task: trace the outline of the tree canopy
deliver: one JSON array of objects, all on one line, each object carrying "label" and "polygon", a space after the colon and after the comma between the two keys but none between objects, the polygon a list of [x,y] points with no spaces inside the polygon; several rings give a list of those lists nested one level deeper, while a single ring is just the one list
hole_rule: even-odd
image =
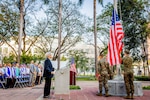
[{"label": "tree canopy", "polygon": [[[131,50],[134,60],[138,60],[141,59],[142,52],[143,48],[142,49],[142,44],[146,38],[146,33],[147,35],[146,29],[148,20],[146,16],[147,12],[146,13],[145,7],[146,3],[143,2],[138,0],[121,0],[121,6],[122,23],[125,35],[123,42],[124,42],[124,49],[128,49]],[[97,19],[100,24],[98,24],[98,28],[100,32],[99,38],[103,39],[102,35],[107,36],[108,36],[109,32],[111,18],[112,14],[113,4],[109,3],[110,4],[107,4],[103,10],[101,15],[99,15],[98,19]],[[118,6],[118,13],[120,10]],[[119,17],[120,15],[120,13],[119,13]],[[107,40],[106,42],[108,42]],[[107,31],[104,31],[105,30]]]},{"label": "tree canopy", "polygon": [[[35,48],[35,47],[39,49],[38,52],[42,52],[42,54],[43,54],[48,51],[53,51],[55,60],[58,56],[58,47],[55,40],[58,40],[58,19],[59,11],[58,13],[59,5],[58,7],[59,2],[55,0],[51,0],[51,2],[47,2],[41,3],[45,0],[25,0],[23,16],[24,23],[22,39],[22,46],[21,51],[22,49],[22,54],[27,53],[25,54],[30,54],[33,47]],[[61,49],[61,53],[63,53],[71,47],[81,40],[81,38],[82,34],[86,33],[86,20],[88,19],[79,12],[79,7],[77,4],[73,4],[70,0],[63,0],[62,5],[63,9],[62,18],[62,34]],[[4,41],[7,45],[11,47],[13,53],[17,56],[17,50],[19,42],[18,43],[19,25],[19,13],[20,15],[19,8],[19,1],[17,0],[2,0],[0,3],[0,34],[1,32],[0,37],[1,41]],[[14,40],[16,45],[16,46],[11,45],[9,41],[10,40]],[[53,45],[51,44],[55,44],[55,46]]]}]

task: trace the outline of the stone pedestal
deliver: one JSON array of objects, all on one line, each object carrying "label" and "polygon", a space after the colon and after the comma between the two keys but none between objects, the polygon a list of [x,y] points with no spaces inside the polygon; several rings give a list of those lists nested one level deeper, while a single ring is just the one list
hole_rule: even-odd
[{"label": "stone pedestal", "polygon": [[[108,82],[109,92],[110,95],[119,96],[126,96],[126,90],[125,86],[124,81],[109,80]],[[142,86],[141,82],[137,81],[134,81],[134,96],[143,96],[143,93]]]},{"label": "stone pedestal", "polygon": [[61,69],[60,69],[55,72],[55,94],[69,94],[70,93],[69,84],[69,77],[70,73],[68,72],[70,72],[70,68],[66,67]]}]

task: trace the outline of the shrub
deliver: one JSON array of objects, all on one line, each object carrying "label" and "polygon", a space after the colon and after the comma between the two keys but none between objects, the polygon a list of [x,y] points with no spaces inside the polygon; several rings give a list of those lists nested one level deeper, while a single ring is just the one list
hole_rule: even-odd
[{"label": "shrub", "polygon": [[[80,86],[72,85],[70,85],[70,90],[80,90],[81,89]],[[54,86],[50,88],[52,89],[56,88],[54,87]]]},{"label": "shrub", "polygon": [[82,81],[95,81],[96,80],[94,76],[79,76],[75,78],[77,79],[75,80]]},{"label": "shrub", "polygon": [[150,90],[150,86],[144,86],[143,89],[148,90]]},{"label": "shrub", "polygon": [[135,80],[140,81],[150,81],[150,77],[148,76],[135,76]]},{"label": "shrub", "polygon": [[81,89],[80,86],[72,85],[70,85],[70,90],[76,90]]}]

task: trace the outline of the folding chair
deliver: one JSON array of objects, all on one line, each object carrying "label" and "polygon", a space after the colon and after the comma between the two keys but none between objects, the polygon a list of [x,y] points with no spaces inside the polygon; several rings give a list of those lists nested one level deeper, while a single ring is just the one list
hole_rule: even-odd
[{"label": "folding chair", "polygon": [[26,76],[24,75],[22,75],[22,83],[23,87],[24,87],[28,86],[26,84]]},{"label": "folding chair", "polygon": [[16,79],[14,86],[14,87],[19,86],[20,88],[23,87],[22,84],[21,76],[17,76]]},{"label": "folding chair", "polygon": [[4,77],[5,76],[0,76],[0,84],[1,84],[3,89],[5,89],[6,81]]},{"label": "folding chair", "polygon": [[26,85],[29,86],[30,79],[30,75],[26,75],[25,79],[26,81]]}]

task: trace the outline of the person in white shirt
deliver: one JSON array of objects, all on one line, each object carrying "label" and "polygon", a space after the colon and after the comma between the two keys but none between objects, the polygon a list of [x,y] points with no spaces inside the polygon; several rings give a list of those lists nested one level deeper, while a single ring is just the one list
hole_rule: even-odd
[{"label": "person in white shirt", "polygon": [[30,75],[30,68],[29,67],[31,66],[27,65],[26,70],[26,74],[29,75]]},{"label": "person in white shirt", "polygon": [[6,77],[7,79],[6,88],[12,88],[13,87],[12,84],[12,73],[11,64],[9,62],[6,66]]},{"label": "person in white shirt", "polygon": [[20,74],[22,77],[25,73],[25,69],[23,65],[24,64],[21,64],[20,69]]},{"label": "person in white shirt", "polygon": [[33,62],[32,60],[29,66],[30,66],[30,82],[29,86],[34,86],[35,85],[36,73],[36,68],[34,64],[34,60]]},{"label": "person in white shirt", "polygon": [[14,86],[16,79],[16,62],[15,62],[13,63],[12,64],[11,70],[12,72],[12,82],[13,86]]},{"label": "person in white shirt", "polygon": [[6,76],[6,63],[5,65],[4,63],[2,68],[4,72],[4,79]]}]

